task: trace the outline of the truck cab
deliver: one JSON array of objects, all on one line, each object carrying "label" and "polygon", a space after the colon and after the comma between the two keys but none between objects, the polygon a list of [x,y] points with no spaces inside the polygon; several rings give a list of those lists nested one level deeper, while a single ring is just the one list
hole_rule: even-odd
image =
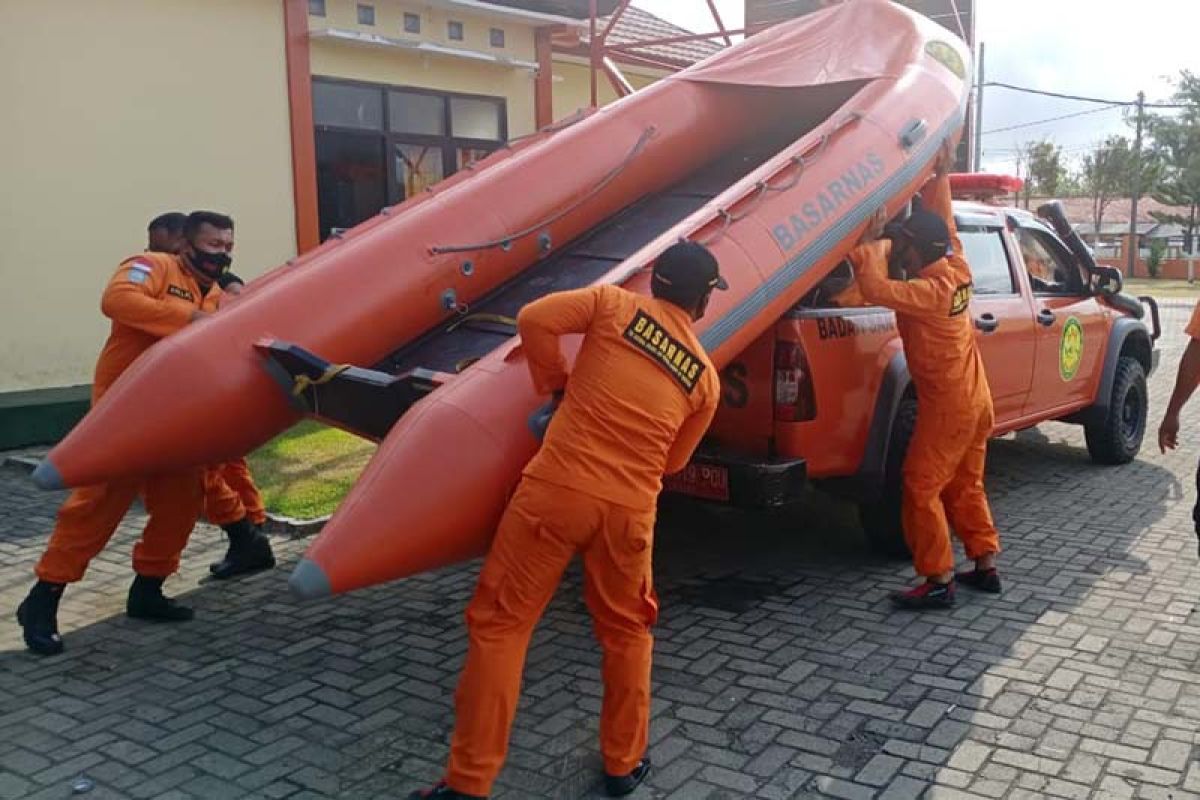
[{"label": "truck cab", "polygon": [[[685,471],[666,479],[667,490],[709,500],[746,506],[776,506],[794,501],[808,481],[857,503],[868,537],[887,552],[905,551],[899,522],[900,470],[916,414],[916,397],[892,311],[878,307],[842,308],[836,298],[853,281],[848,263],[842,265],[722,371],[722,402],[704,444]],[[955,218],[975,287],[970,310],[993,398],[998,436],[1054,419],[1084,425],[1090,454],[1097,463],[1118,464],[1132,460],[1140,449],[1148,413],[1147,377],[1157,365],[1158,313],[1153,300],[1121,294],[1120,273],[1080,257],[1043,219],[1025,210],[961,198],[968,190],[977,197],[988,182],[978,175],[951,177]],[[998,188],[1013,185],[1000,177],[993,182]]]}]

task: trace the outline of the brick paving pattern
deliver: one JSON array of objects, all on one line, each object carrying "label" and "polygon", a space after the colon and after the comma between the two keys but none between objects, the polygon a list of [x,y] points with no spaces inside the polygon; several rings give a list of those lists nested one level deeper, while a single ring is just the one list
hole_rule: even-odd
[{"label": "brick paving pattern", "polygon": [[[1151,440],[1173,380],[1187,306],[1164,308],[1163,366],[1152,382],[1152,426],[1141,459],[1127,467],[1103,468],[1090,464],[1078,428],[1053,424],[993,443],[988,486],[1005,543],[1003,597],[962,593],[954,611],[921,615],[891,610],[886,594],[910,582],[909,567],[872,556],[856,529],[854,511],[817,496],[789,515],[747,515],[683,507],[666,509],[656,555],[662,611],[656,647],[652,752],[657,768],[636,798],[728,798],[1151,798],[1200,797],[1200,647],[1197,552],[1190,515],[1193,470],[1200,452],[1200,401],[1185,413],[1182,451],[1160,457]],[[20,471],[5,469],[0,478],[0,798],[66,798],[81,775],[94,783],[87,798],[396,798],[437,778],[446,755],[456,677],[466,648],[462,616],[478,565],[459,567],[324,602],[296,602],[286,592],[287,572],[306,542],[276,538],[283,569],[228,584],[204,583],[205,568],[224,550],[219,530],[201,526],[185,555],[185,569],[167,585],[199,610],[195,623],[173,626],[138,623],[122,615],[131,547],[141,519],[133,514],[82,583],[67,590],[60,615],[69,653],[47,661],[24,654],[13,616],[62,495],[38,493]],[[495,798],[599,797],[596,733],[601,691],[599,660],[573,568],[534,638],[512,749]]]}]

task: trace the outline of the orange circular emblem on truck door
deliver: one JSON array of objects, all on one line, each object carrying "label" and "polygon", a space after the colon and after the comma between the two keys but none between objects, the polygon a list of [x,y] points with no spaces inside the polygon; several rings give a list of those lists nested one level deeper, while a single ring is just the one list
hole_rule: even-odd
[{"label": "orange circular emblem on truck door", "polygon": [[1064,324],[1060,344],[1060,375],[1064,381],[1069,381],[1076,375],[1082,360],[1084,341],[1082,324],[1074,317],[1069,317]]}]

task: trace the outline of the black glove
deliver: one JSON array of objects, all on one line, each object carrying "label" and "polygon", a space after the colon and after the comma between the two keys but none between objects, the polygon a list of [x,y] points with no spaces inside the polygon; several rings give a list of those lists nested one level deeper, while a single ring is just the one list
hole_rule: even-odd
[{"label": "black glove", "polygon": [[223,290],[232,284],[240,284],[244,285],[244,281],[235,274],[228,270],[221,273],[216,280],[219,287]]}]

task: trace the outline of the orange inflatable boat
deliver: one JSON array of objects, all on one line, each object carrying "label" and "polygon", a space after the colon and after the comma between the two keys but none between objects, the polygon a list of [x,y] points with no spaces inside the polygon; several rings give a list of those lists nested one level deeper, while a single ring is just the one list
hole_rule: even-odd
[{"label": "orange inflatable boat", "polygon": [[[45,486],[76,485],[234,457],[260,445],[306,413],[382,441],[377,455],[294,572],[291,586],[305,597],[347,591],[483,554],[508,495],[538,444],[525,421],[544,399],[535,396],[510,319],[524,303],[549,292],[605,281],[648,292],[647,268],[664,248],[683,236],[707,243],[717,256],[731,289],[717,295],[697,330],[720,368],[765,330],[839,261],[880,206],[895,213],[926,180],[940,144],[960,131],[968,92],[969,56],[965,45],[936,24],[886,0],[854,0],[766,31],[574,123],[531,137],[259,280],[231,307],[151,348],[42,464],[35,477]],[[216,412],[224,422],[198,438],[189,432]]]}]

